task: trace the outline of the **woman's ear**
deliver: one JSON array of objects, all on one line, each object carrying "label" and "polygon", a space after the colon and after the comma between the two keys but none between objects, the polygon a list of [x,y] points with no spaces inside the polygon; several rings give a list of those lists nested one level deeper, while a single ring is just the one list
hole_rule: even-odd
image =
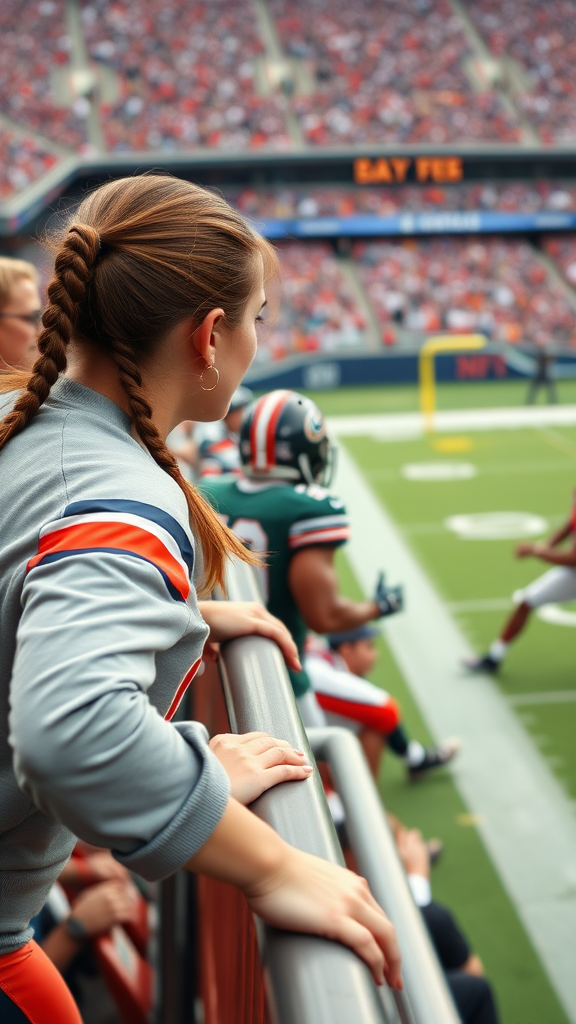
[{"label": "woman's ear", "polygon": [[196,351],[196,356],[202,359],[204,366],[213,364],[215,357],[215,335],[219,321],[225,316],[223,309],[217,308],[209,312],[199,326],[193,330],[190,336],[190,340],[191,344]]}]

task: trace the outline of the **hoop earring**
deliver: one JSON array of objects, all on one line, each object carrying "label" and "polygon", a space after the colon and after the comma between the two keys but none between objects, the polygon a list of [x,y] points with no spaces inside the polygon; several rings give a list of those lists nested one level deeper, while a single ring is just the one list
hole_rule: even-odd
[{"label": "hoop earring", "polygon": [[[216,388],[219,382],[219,371],[213,364],[208,364],[205,368],[200,376],[199,381],[200,386],[201,390],[206,392],[210,392]],[[208,371],[212,371],[216,376],[215,382],[210,387],[204,386],[203,379],[204,381],[204,376]]]}]

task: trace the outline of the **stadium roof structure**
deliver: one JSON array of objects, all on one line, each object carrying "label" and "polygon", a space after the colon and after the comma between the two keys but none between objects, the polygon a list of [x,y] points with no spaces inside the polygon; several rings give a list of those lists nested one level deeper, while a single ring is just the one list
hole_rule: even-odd
[{"label": "stadium roof structure", "polygon": [[[374,167],[383,161],[410,161],[412,177],[402,179],[440,184],[462,181],[531,179],[576,178],[576,150],[573,146],[523,147],[516,145],[489,146],[473,143],[456,145],[373,146],[305,149],[282,152],[268,150],[229,152],[211,149],[199,149],[187,152],[163,152],[151,151],[114,154],[109,153],[67,156],[60,160],[40,178],[19,193],[0,204],[0,236],[11,236],[22,230],[46,210],[71,186],[79,194],[103,180],[137,172],[167,171],[208,186],[241,185],[250,184],[258,187],[291,183],[358,184],[357,164],[371,162]],[[426,168],[419,180],[414,174],[418,165]],[[455,165],[461,168],[460,178],[452,177]],[[541,228],[548,230],[555,226],[548,223]],[[448,169],[444,178],[442,167]]]}]

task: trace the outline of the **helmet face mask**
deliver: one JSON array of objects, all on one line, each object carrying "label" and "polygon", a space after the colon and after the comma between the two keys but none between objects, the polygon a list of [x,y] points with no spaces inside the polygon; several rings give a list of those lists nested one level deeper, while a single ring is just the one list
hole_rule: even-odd
[{"label": "helmet face mask", "polygon": [[263,480],[268,479],[283,480],[295,483],[328,485],[334,465],[334,450],[326,436],[325,425],[321,412],[311,400],[293,391],[279,390],[265,395],[251,404],[246,410],[243,418],[240,436],[240,451],[245,475],[253,479]]}]

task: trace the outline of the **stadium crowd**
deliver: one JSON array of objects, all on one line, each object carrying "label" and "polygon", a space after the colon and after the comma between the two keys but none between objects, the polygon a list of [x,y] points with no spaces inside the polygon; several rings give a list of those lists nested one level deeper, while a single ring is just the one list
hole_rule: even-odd
[{"label": "stadium crowd", "polygon": [[315,87],[311,95],[297,97],[293,102],[307,142],[313,145],[357,144],[369,142],[421,142],[444,143],[461,139],[506,142],[520,142],[521,128],[495,91],[475,92],[463,66],[472,52],[462,24],[447,0],[415,0],[410,5],[362,0],[352,4],[342,0],[271,0],[271,8],[285,52],[306,62]]},{"label": "stadium crowd", "polygon": [[542,141],[547,144],[573,142],[576,135],[576,84],[574,80],[573,67],[576,54],[576,23],[572,0],[555,0],[551,3],[543,4],[536,0],[467,0],[467,8],[474,23],[486,41],[495,57],[516,62],[523,73],[523,87],[517,90],[517,102],[539,131]]},{"label": "stadium crowd", "polygon": [[91,59],[113,69],[118,78],[120,95],[116,103],[100,107],[107,146],[113,151],[156,149],[163,150],[186,149],[203,146],[235,150],[265,146],[282,150],[291,145],[277,98],[259,95],[256,83],[256,63],[264,51],[251,0],[238,0],[233,4],[218,0],[205,4],[187,4],[174,0],[159,5],[153,0],[115,0],[83,0],[82,21]]},{"label": "stadium crowd", "polygon": [[291,353],[330,351],[337,349],[359,347],[364,343],[365,319],[329,243],[287,243],[278,245],[282,270],[281,277],[282,299],[279,313],[271,318],[269,333],[261,339],[257,359],[263,361],[282,358]]},{"label": "stadium crowd", "polygon": [[468,184],[444,186],[407,185],[374,187],[298,186],[258,190],[250,188],[226,197],[248,217],[277,218],[332,216],[341,217],[363,214],[390,216],[408,212],[425,212],[439,210],[476,210],[529,213],[544,210],[576,210],[576,186],[571,182],[558,182],[540,181],[532,183],[517,182]]},{"label": "stadium crowd", "polygon": [[39,178],[58,162],[58,157],[46,147],[40,144],[32,137],[0,125],[0,199],[6,199],[19,192]]},{"label": "stadium crowd", "polygon": [[555,261],[567,281],[572,287],[576,287],[576,237],[572,234],[566,235],[559,235],[543,237],[542,242],[544,252]]},{"label": "stadium crowd", "polygon": [[472,237],[467,238],[440,238],[418,241],[383,241],[355,244],[353,252],[362,282],[384,330],[395,323],[417,333],[442,329],[467,332],[480,330],[494,340],[512,343],[527,342],[538,345],[576,346],[576,316],[560,285],[552,281],[528,242]]},{"label": "stadium crowd", "polygon": [[[6,116],[23,128],[29,128],[66,147],[79,149],[86,141],[85,106],[81,104],[70,107],[59,105],[54,98],[53,77],[55,70],[68,66],[71,40],[66,30],[64,0],[40,0],[32,6],[16,0],[4,0],[0,7],[0,31],[2,38],[2,61],[0,65],[0,108]],[[35,170],[42,171],[42,164],[34,164]],[[23,141],[22,148],[29,146],[29,141]]]}]

